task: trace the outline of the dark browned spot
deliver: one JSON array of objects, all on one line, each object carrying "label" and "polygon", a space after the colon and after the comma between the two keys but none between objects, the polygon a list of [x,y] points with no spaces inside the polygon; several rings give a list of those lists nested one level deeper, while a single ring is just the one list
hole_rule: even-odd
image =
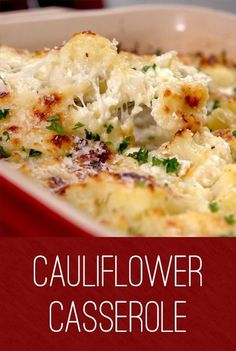
[{"label": "dark browned spot", "polygon": [[55,93],[48,95],[43,97],[38,100],[33,109],[33,115],[37,117],[40,121],[43,120],[47,119],[48,116],[53,113],[52,108],[52,107],[61,102],[62,99],[60,95]]},{"label": "dark browned spot", "polygon": [[170,112],[170,108],[166,105],[164,107],[164,112],[169,113]]},{"label": "dark browned spot", "polygon": [[198,106],[200,101],[199,97],[195,96],[187,95],[185,97],[185,103],[191,107],[192,108],[194,108]]},{"label": "dark browned spot", "polygon": [[140,183],[151,191],[154,191],[155,187],[155,182],[154,182],[152,177],[151,176],[147,176],[141,175],[137,173],[133,172],[125,172],[123,173],[114,173],[113,175],[114,177],[119,179],[123,182],[129,182],[130,180],[134,182],[134,184],[139,185]]},{"label": "dark browned spot", "polygon": [[61,148],[63,143],[69,143],[70,141],[70,137],[65,135],[54,135],[51,140],[52,143],[57,147]]},{"label": "dark browned spot", "polygon": [[134,180],[137,181],[143,181],[141,180],[145,181],[148,180],[148,177],[138,174],[134,172],[124,172],[126,173],[121,173],[117,175],[122,179],[129,179],[129,178]]},{"label": "dark browned spot", "polygon": [[46,119],[48,114],[48,112],[46,111],[33,110],[33,115],[37,117],[40,121]]},{"label": "dark browned spot", "polygon": [[235,137],[232,135],[232,131],[230,129],[227,129],[223,130],[217,130],[213,132],[214,135],[218,137],[221,137],[228,141],[234,140]]},{"label": "dark browned spot", "polygon": [[85,56],[88,57],[89,57],[89,55],[86,51]]},{"label": "dark browned spot", "polygon": [[202,52],[201,51],[197,51],[195,55],[200,58],[203,58],[204,56]]},{"label": "dark browned spot", "polygon": [[86,34],[95,35],[97,34],[95,33],[90,30],[86,31],[83,31],[82,34]]},{"label": "dark browned spot", "polygon": [[48,179],[48,184],[50,188],[54,189],[56,193],[60,195],[64,194],[65,190],[66,190],[67,184],[61,177],[57,176],[53,176]]},{"label": "dark browned spot", "polygon": [[0,92],[0,98],[3,98],[9,95],[11,93],[7,92]]},{"label": "dark browned spot", "polygon": [[98,167],[99,163],[104,163],[110,159],[113,153],[112,152],[110,148],[103,142],[102,141],[97,144],[97,146],[92,146],[92,145],[93,144],[86,140],[82,139],[81,138],[75,146],[75,151],[81,151],[86,146],[91,145],[91,147],[87,152],[77,155],[77,159],[81,162],[89,161],[90,165],[96,167],[94,168]]},{"label": "dark browned spot", "polygon": [[216,55],[210,55],[208,59],[208,63],[211,65],[215,65],[217,62],[218,61]]},{"label": "dark browned spot", "polygon": [[171,96],[172,93],[171,93],[170,89],[166,89],[164,93],[164,96],[167,97]]},{"label": "dark browned spot", "polygon": [[199,131],[201,126],[201,122],[195,118],[195,117],[192,113],[188,115],[182,114],[182,117],[185,123],[184,129],[188,129],[195,133],[195,132]]},{"label": "dark browned spot", "polygon": [[57,176],[53,176],[49,178],[48,181],[49,186],[52,188],[60,187],[65,185],[66,183],[61,177]]},{"label": "dark browned spot", "polygon": [[175,133],[175,136],[180,137],[184,134],[185,130],[183,129],[179,130]]},{"label": "dark browned spot", "polygon": [[8,132],[13,133],[17,132],[20,128],[20,127],[14,125],[8,128]]}]

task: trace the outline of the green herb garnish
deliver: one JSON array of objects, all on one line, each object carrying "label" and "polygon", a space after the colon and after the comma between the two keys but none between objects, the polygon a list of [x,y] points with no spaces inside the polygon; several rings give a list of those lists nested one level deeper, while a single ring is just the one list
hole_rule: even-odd
[{"label": "green herb garnish", "polygon": [[64,155],[69,158],[72,157],[72,153],[68,152]]},{"label": "green herb garnish", "polygon": [[99,134],[95,133],[91,133],[93,132],[87,130],[86,128],[85,130],[85,135],[87,140],[99,141],[100,139],[100,138]]},{"label": "green herb garnish", "polygon": [[10,113],[10,109],[0,109],[0,120],[5,119]]},{"label": "green herb garnish", "polygon": [[80,123],[82,122],[77,122],[73,128],[73,130],[77,130],[76,129],[84,127],[84,124]]},{"label": "green herb garnish", "polygon": [[48,122],[50,122],[50,125],[46,127],[48,128],[46,129],[52,130],[58,133],[58,134],[65,135],[66,133],[64,129],[60,123],[60,116],[56,115],[53,115],[48,118]]},{"label": "green herb garnish", "polygon": [[236,137],[236,131],[235,129],[232,133],[233,136]]},{"label": "green herb garnish", "polygon": [[158,166],[163,164],[163,161],[160,159],[154,156],[152,158],[152,166]]},{"label": "green herb garnish", "polygon": [[235,216],[232,214],[225,216],[224,218],[227,223],[231,225],[235,223],[236,221]]},{"label": "green herb garnish", "polygon": [[6,140],[6,143],[9,139],[10,141],[10,136],[8,132],[9,131],[4,131],[3,134],[6,138],[5,142]]},{"label": "green herb garnish", "polygon": [[213,202],[208,205],[208,206],[211,212],[214,213],[219,211],[219,207],[217,203],[215,202]]},{"label": "green herb garnish", "polygon": [[1,145],[0,148],[0,155],[2,158],[6,158],[10,157],[10,155]]},{"label": "green herb garnish", "polygon": [[128,147],[129,146],[131,141],[131,137],[129,136],[125,138],[124,139],[121,144],[120,144],[118,149],[118,153],[122,154]]},{"label": "green herb garnish", "polygon": [[233,93],[236,94],[236,87],[233,88]]},{"label": "green herb garnish", "polygon": [[138,162],[140,165],[146,163],[148,160],[148,152],[149,154],[148,150],[142,147],[141,147],[138,152],[136,152],[128,154],[128,156],[133,158],[138,161]]},{"label": "green herb garnish", "polygon": [[29,153],[29,157],[38,157],[42,155],[42,152],[34,149],[30,149]]},{"label": "green herb garnish", "polygon": [[169,173],[177,173],[178,169],[179,171],[180,164],[177,159],[178,158],[173,158],[171,159],[167,159],[163,160],[163,165],[166,166],[166,172]]},{"label": "green herb garnish", "polygon": [[147,65],[142,67],[142,72],[145,73],[150,69],[152,68],[154,71],[156,68],[156,64],[155,63],[152,65]]},{"label": "green herb garnish", "polygon": [[213,111],[218,108],[220,107],[220,101],[219,100],[215,100],[214,99],[213,104],[210,110],[207,111],[207,115],[209,116],[212,112]]},{"label": "green herb garnish", "polygon": [[220,107],[220,101],[218,100],[214,100],[213,107],[212,105],[212,110],[214,110]]},{"label": "green herb garnish", "polygon": [[105,124],[104,126],[106,129],[107,134],[110,134],[112,131],[114,127],[112,127],[114,126],[110,124],[108,125]]},{"label": "green herb garnish", "polygon": [[179,169],[180,165],[180,164],[177,159],[178,158],[164,159],[158,159],[158,158],[154,156],[152,159],[152,166],[157,166],[161,165],[165,166],[167,174],[168,173],[177,173]]}]

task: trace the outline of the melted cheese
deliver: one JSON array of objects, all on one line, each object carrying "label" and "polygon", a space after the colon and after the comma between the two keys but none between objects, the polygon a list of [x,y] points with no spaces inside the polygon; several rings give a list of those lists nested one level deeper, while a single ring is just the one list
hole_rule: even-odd
[{"label": "melted cheese", "polygon": [[[212,69],[204,67],[203,72],[182,62],[174,50],[159,56],[151,55],[139,56],[124,52],[117,53],[117,43],[92,33],[80,33],[75,35],[63,47],[35,53],[0,46],[0,110],[1,156],[27,174],[83,211],[87,212],[101,222],[128,234],[169,236],[186,235],[222,235],[236,233],[236,221],[227,221],[228,216],[236,216],[235,193],[235,158],[236,152],[233,131],[236,119],[235,100],[228,92],[227,84],[235,84],[229,76],[232,69],[227,69],[227,81],[222,81],[222,71],[211,81]],[[214,97],[223,95],[219,106],[214,104]],[[210,212],[210,203],[217,203],[217,212]],[[174,166],[168,170],[165,162],[174,162]],[[146,154],[138,157],[140,150]],[[153,159],[160,160],[153,164]]]}]

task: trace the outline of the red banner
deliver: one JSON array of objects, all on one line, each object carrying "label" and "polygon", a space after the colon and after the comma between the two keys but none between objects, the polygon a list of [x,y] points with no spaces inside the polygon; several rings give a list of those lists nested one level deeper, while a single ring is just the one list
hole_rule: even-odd
[{"label": "red banner", "polygon": [[235,328],[236,324],[235,274],[236,270],[236,240],[224,238],[214,239],[137,239],[127,239],[39,238],[1,238],[0,253],[1,261],[0,268],[1,316],[0,335],[1,351],[76,350],[181,350],[234,351],[236,346]]}]

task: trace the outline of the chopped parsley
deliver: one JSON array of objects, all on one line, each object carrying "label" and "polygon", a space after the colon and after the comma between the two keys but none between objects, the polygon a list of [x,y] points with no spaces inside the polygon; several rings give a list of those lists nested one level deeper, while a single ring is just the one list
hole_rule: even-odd
[{"label": "chopped parsley", "polygon": [[29,157],[38,157],[42,155],[42,152],[34,149],[30,149],[29,153]]},{"label": "chopped parsley", "polygon": [[150,69],[152,68],[154,71],[156,68],[156,64],[155,63],[152,65],[146,65],[142,67],[142,72],[145,73]]},{"label": "chopped parsley", "polygon": [[72,157],[72,153],[68,152],[65,154],[66,157],[71,158]]},{"label": "chopped parsley", "polygon": [[180,163],[178,161],[176,157],[169,159],[171,158],[165,159],[158,159],[158,158],[154,156],[152,159],[152,166],[157,166],[161,165],[165,166],[167,174],[168,173],[177,173],[180,167]]},{"label": "chopped parsley", "polygon": [[56,115],[53,115],[48,118],[48,122],[50,122],[50,124],[48,127],[47,125],[47,129],[54,131],[61,135],[65,135],[66,133],[63,127],[60,123],[60,116]]},{"label": "chopped parsley", "polygon": [[236,131],[235,129],[232,133],[233,136],[236,137]]},{"label": "chopped parsley", "polygon": [[219,207],[217,203],[215,202],[213,202],[208,205],[210,206],[208,206],[211,212],[214,213],[219,211]]},{"label": "chopped parsley", "polygon": [[0,109],[0,120],[5,119],[10,113],[10,109]]},{"label": "chopped parsley", "polygon": [[10,156],[10,155],[1,145],[0,148],[0,157],[5,158],[11,157]]},{"label": "chopped parsley", "polygon": [[8,132],[9,131],[4,131],[3,134],[6,138],[5,142],[6,140],[6,143],[9,139],[10,141],[10,136]]},{"label": "chopped parsley", "polygon": [[91,133],[93,132],[87,130],[86,128],[85,130],[85,135],[87,140],[99,141],[100,139],[100,138],[99,134],[95,133]]},{"label": "chopped parsley", "polygon": [[108,125],[105,124],[104,126],[106,129],[107,134],[110,134],[112,131],[114,127],[114,126],[110,124]]},{"label": "chopped parsley", "polygon": [[84,124],[80,123],[82,122],[77,122],[73,128],[73,130],[77,130],[76,129],[84,127]]},{"label": "chopped parsley", "polygon": [[158,166],[163,164],[163,161],[160,159],[154,156],[152,158],[152,166]]},{"label": "chopped parsley", "polygon": [[214,100],[213,107],[212,105],[212,110],[214,110],[220,107],[220,101],[218,100]]},{"label": "chopped parsley", "polygon": [[231,225],[235,223],[236,221],[235,216],[232,214],[225,216],[224,218],[227,223]]},{"label": "chopped parsley", "polygon": [[236,94],[236,87],[233,88],[233,93]]},{"label": "chopped parsley", "polygon": [[163,165],[166,166],[166,172],[169,173],[177,173],[178,169],[179,171],[180,164],[177,159],[178,158],[173,158],[171,159],[167,159],[163,160]]},{"label": "chopped parsley", "polygon": [[138,152],[136,152],[128,154],[128,156],[133,158],[138,161],[138,162],[140,165],[148,162],[148,155],[149,151],[146,149],[142,147],[141,147]]},{"label": "chopped parsley", "polygon": [[131,137],[129,136],[125,138],[124,139],[121,144],[120,144],[118,149],[118,153],[122,154],[128,147],[129,146],[131,141]]},{"label": "chopped parsley", "polygon": [[220,105],[220,101],[216,99],[215,101],[214,99],[212,106],[210,110],[208,110],[207,115],[210,115],[212,112],[213,111],[218,108],[219,108],[221,104]]}]

